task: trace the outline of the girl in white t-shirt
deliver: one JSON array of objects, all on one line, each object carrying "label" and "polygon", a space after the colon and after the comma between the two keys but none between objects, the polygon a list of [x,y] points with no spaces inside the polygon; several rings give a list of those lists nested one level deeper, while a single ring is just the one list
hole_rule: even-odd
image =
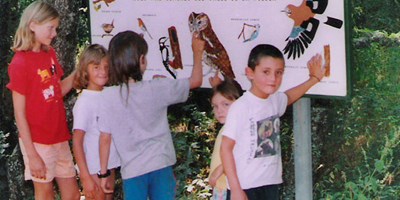
[{"label": "girl in white t-shirt", "polygon": [[[223,82],[218,76],[218,71],[215,76],[210,78],[210,84],[213,88],[213,92],[211,102],[215,118],[217,119],[219,123],[224,124],[230,106],[235,100],[241,96],[243,92],[241,87],[235,80],[229,79],[225,79]],[[220,149],[222,137],[221,133],[224,127],[222,127],[217,137],[215,142],[211,160],[209,180],[210,185],[213,187],[213,200],[226,200],[227,188],[227,183],[226,178],[223,171],[220,154]]]},{"label": "girl in white t-shirt", "polygon": [[114,168],[120,166],[119,158],[115,151],[115,147],[111,144],[109,163],[109,170],[104,174],[100,174],[99,143],[100,132],[97,125],[98,115],[98,107],[97,103],[98,97],[102,90],[108,81],[108,58],[106,50],[102,45],[94,44],[87,47],[81,54],[77,68],[77,74],[74,81],[74,88],[80,90],[80,94],[74,106],[73,111],[74,122],[73,125],[73,148],[74,154],[79,170],[79,174],[83,189],[86,199],[113,199],[113,195],[104,193],[100,186],[100,179],[110,176],[109,183],[110,188],[114,188],[115,172]]}]

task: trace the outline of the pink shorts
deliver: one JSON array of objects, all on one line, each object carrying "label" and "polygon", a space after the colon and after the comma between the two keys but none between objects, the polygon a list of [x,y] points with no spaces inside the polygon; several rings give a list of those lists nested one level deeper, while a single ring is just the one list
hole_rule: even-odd
[{"label": "pink shorts", "polygon": [[55,177],[64,178],[70,178],[76,176],[76,172],[74,167],[73,158],[70,149],[68,141],[58,143],[50,145],[43,144],[33,143],[36,150],[44,162],[46,166],[46,179],[39,179],[31,176],[29,165],[29,160],[27,156],[25,148],[21,139],[19,139],[20,146],[23,157],[25,168],[25,180],[32,180],[36,182],[40,182],[44,183],[51,182]]}]

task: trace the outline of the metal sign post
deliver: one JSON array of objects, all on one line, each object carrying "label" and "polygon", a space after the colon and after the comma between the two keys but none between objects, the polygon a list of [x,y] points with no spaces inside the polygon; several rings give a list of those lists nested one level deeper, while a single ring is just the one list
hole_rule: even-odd
[{"label": "metal sign post", "polygon": [[295,200],[312,200],[312,163],[311,140],[311,104],[309,98],[301,98],[293,105],[294,135],[294,142],[295,146],[294,150],[295,170]]}]

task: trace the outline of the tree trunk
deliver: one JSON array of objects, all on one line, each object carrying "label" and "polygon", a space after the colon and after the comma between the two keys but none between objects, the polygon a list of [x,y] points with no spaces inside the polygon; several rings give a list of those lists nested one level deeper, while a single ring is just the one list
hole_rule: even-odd
[{"label": "tree trunk", "polygon": [[[18,1],[12,0],[1,0],[0,3],[0,52],[0,119],[0,138],[3,138],[6,133],[11,133],[6,140],[0,139],[0,172],[0,190],[1,191],[0,199],[9,199],[10,195],[9,190],[8,177],[8,165],[6,164],[8,159],[7,155],[9,155],[17,143],[17,139],[16,128],[14,124],[14,119],[11,95],[10,91],[6,89],[6,85],[9,81],[8,74],[7,75],[8,64],[11,59],[13,53],[10,49],[12,42],[12,35],[14,35],[18,22],[19,18],[18,5]],[[6,146],[8,142],[9,147],[7,149]]]},{"label": "tree trunk", "polygon": [[[56,8],[60,15],[60,24],[58,33],[53,45],[57,53],[57,55],[61,65],[62,65],[65,73],[64,77],[68,76],[75,68],[76,59],[77,53],[78,35],[79,9],[82,3],[81,1],[61,0],[45,0]],[[72,129],[72,122],[73,118],[72,113],[72,108],[74,104],[75,100],[74,92],[70,92],[64,99],[65,104],[67,112],[67,121],[70,129]]]},{"label": "tree trunk", "polygon": [[78,37],[77,30],[79,18],[79,8],[81,3],[80,1],[62,0],[45,0],[49,3],[55,7],[59,13],[61,18],[60,23],[59,30],[53,46],[56,50],[58,58],[65,72],[65,75],[68,75],[75,68],[76,48],[77,50]]}]

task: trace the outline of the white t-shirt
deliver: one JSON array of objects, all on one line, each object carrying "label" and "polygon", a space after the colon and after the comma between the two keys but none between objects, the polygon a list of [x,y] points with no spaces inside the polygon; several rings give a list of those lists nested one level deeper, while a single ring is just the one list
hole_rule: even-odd
[{"label": "white t-shirt", "polygon": [[[99,144],[99,140],[100,132],[98,126],[98,122],[99,100],[99,96],[101,92],[90,90],[84,89],[78,98],[73,108],[73,115],[74,119],[73,124],[73,130],[77,129],[85,131],[83,146],[86,160],[88,168],[90,174],[95,174],[100,171]],[[120,160],[118,156],[113,142],[112,141],[110,148],[110,153],[108,165],[109,169],[115,168],[120,166]]]},{"label": "white t-shirt", "polygon": [[281,157],[280,134],[280,124],[279,117],[283,115],[287,106],[287,98],[286,94],[279,92],[271,95],[266,99],[262,99],[249,92],[247,92],[232,104],[229,110],[225,125],[222,134],[236,141],[233,152],[238,177],[242,189],[248,189],[262,186],[282,183],[282,166]]}]

